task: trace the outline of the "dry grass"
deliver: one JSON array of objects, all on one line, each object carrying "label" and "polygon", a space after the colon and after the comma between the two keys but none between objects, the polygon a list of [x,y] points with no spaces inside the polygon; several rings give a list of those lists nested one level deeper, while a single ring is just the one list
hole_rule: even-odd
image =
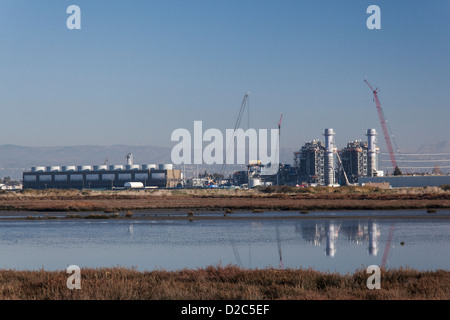
[{"label": "dry grass", "polygon": [[44,198],[78,197],[82,196],[91,198],[102,197],[113,199],[148,196],[213,196],[217,197],[256,196],[260,196],[266,194],[296,194],[300,193],[315,194],[329,194],[333,193],[346,194],[367,194],[371,193],[384,194],[413,194],[448,193],[450,190],[450,185],[444,185],[440,187],[418,187],[402,188],[386,189],[370,186],[352,186],[330,187],[320,186],[316,187],[302,188],[290,186],[274,186],[258,187],[254,189],[158,189],[136,190],[127,190],[113,191],[107,190],[103,191],[93,190],[59,189],[37,190],[27,189],[21,192],[10,192],[1,194],[1,197],[14,197],[18,196],[29,198]]},{"label": "dry grass", "polygon": [[28,300],[33,299],[42,300],[46,299],[121,300],[177,300],[181,299],[196,300],[204,299],[215,300],[223,299],[236,300],[293,300],[309,299],[313,300],[332,299],[361,300],[384,299],[382,300],[405,299],[450,300],[450,271],[423,272],[406,269],[382,271],[381,290],[369,290],[366,286],[368,274],[362,269],[352,274],[342,275],[335,273],[323,273],[311,270],[285,270],[271,269],[247,270],[232,266],[223,267],[217,266],[193,270],[168,271],[160,270],[141,272],[134,269],[119,268],[81,269],[81,290],[69,290],[66,286],[68,275],[63,271],[18,271],[8,270],[0,271],[0,299]]}]

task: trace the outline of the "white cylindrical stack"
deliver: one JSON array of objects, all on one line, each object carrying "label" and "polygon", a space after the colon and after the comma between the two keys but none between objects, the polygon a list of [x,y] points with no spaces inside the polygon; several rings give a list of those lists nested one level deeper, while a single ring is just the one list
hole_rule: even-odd
[{"label": "white cylindrical stack", "polygon": [[367,131],[366,135],[368,138],[368,151],[367,158],[368,156],[367,167],[367,176],[370,177],[376,176],[375,175],[378,169],[377,166],[377,141],[376,139],[377,133],[375,129],[367,129]]},{"label": "white cylindrical stack", "polygon": [[330,129],[325,129],[324,133],[325,139],[325,148],[324,171],[324,181],[325,185],[329,186],[330,185],[334,185],[335,182],[334,157],[335,148],[334,137],[335,134],[333,129],[329,128]]}]

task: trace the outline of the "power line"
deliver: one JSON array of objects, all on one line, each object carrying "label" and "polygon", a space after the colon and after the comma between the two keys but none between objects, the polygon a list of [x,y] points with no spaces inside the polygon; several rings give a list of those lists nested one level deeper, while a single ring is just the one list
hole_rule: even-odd
[{"label": "power line", "polygon": [[[450,155],[450,153],[442,153],[426,154],[408,154],[404,153],[400,155],[405,156],[446,156]],[[382,155],[389,155],[389,153],[379,153]]]},{"label": "power line", "polygon": [[[435,168],[435,166],[430,166],[432,167],[400,167],[400,169],[428,169]],[[443,169],[450,168],[450,166],[439,166],[440,169]]]},{"label": "power line", "polygon": [[[412,163],[416,162],[417,163],[436,162],[450,162],[450,159],[446,160],[403,160],[403,162],[407,162]],[[385,162],[390,162],[390,160],[383,159],[379,160]]]}]

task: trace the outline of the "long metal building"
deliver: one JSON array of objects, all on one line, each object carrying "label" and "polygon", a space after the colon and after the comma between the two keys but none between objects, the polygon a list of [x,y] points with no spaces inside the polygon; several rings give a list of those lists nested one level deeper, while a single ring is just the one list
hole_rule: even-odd
[{"label": "long metal building", "polygon": [[125,166],[121,165],[71,166],[40,166],[32,167],[31,171],[23,172],[23,189],[98,189],[109,190],[117,188],[124,188],[126,183],[133,182],[140,182],[145,187],[171,188],[180,186],[182,182],[181,170],[173,169],[173,164],[158,164],[136,165],[129,163]]}]

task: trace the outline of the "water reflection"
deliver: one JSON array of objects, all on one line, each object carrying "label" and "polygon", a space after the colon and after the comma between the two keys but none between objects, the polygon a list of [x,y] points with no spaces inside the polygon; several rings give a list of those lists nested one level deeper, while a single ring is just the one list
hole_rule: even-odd
[{"label": "water reflection", "polygon": [[295,231],[302,235],[303,240],[315,246],[320,246],[325,242],[325,254],[330,257],[335,257],[337,250],[337,241],[341,232],[346,238],[347,242],[359,245],[363,244],[366,241],[368,241],[368,253],[372,256],[377,256],[378,252],[378,241],[380,234],[380,229],[378,225],[374,220],[370,220],[362,222],[348,221],[350,222],[330,220],[325,221],[308,222],[303,222],[296,225]]},{"label": "water reflection", "polygon": [[[388,258],[387,268],[405,266],[425,269],[450,268],[450,224],[448,219],[437,220],[417,219],[380,219],[374,218],[323,219],[319,218],[297,219],[218,219],[189,221],[185,220],[141,220],[137,219],[117,220],[77,220],[5,221],[0,224],[0,268],[31,269],[60,269],[72,264],[89,267],[120,266],[136,266],[142,270],[151,270],[156,267],[171,270],[203,267],[219,264],[235,264],[247,268],[263,268],[269,266],[283,268],[311,268],[327,271],[350,272],[362,266],[378,265]],[[395,233],[392,238],[391,231],[395,222]]]}]

